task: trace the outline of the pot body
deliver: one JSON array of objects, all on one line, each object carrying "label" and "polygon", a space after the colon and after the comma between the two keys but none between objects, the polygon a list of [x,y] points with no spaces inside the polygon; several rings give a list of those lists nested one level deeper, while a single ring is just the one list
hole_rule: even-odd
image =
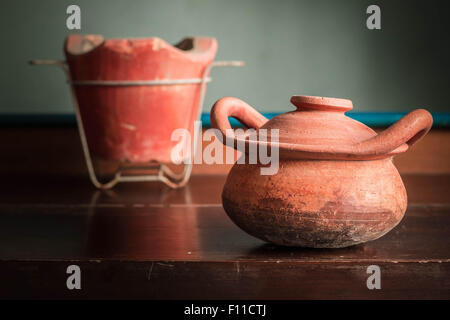
[{"label": "pot body", "polygon": [[[76,85],[74,88],[90,151],[98,159],[137,162],[145,162],[153,160],[164,163],[171,163],[171,150],[178,142],[171,139],[172,133],[177,129],[187,129],[193,136],[193,124],[197,117],[201,92],[201,84],[188,84],[156,85],[111,85],[107,86],[95,85]],[[204,71],[213,60],[217,50],[217,41],[213,38],[193,38],[192,43],[193,49],[181,50],[158,38],[138,39],[112,39],[106,40],[92,50],[82,54],[71,54],[67,49],[82,41],[77,35],[68,37],[65,53],[71,76],[73,81],[144,81],[197,79],[202,78]]]},{"label": "pot body", "polygon": [[260,175],[260,165],[235,164],[228,176],[222,195],[224,209],[232,220],[246,232],[260,239],[280,245],[322,248],[336,248],[345,247],[377,239],[385,234],[397,225],[404,215],[407,205],[407,196],[401,177],[392,162],[392,157],[379,160],[359,161],[343,161],[280,160],[278,173],[274,175]]}]

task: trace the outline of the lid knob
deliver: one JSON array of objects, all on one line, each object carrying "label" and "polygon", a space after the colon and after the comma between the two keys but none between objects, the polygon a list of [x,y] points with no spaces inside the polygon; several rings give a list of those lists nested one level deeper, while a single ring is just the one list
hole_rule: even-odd
[{"label": "lid knob", "polygon": [[293,95],[290,100],[297,108],[297,110],[305,110],[330,111],[341,112],[343,113],[352,109],[353,105],[351,100],[344,99],[323,97]]}]

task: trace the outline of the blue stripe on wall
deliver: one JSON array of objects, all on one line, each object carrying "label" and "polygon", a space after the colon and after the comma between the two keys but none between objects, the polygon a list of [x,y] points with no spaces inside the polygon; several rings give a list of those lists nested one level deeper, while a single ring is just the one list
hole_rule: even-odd
[{"label": "blue stripe on wall", "polygon": [[[0,126],[74,126],[76,122],[74,114],[4,114],[0,116]],[[347,112],[346,115],[369,126],[380,127],[389,126],[397,121],[407,113],[389,112]],[[433,127],[446,128],[450,128],[450,113],[432,113],[434,121]],[[210,118],[209,113],[203,113],[201,119],[204,127],[210,127]],[[238,127],[242,125],[235,119],[230,118],[230,122],[233,127]],[[263,113],[269,120],[280,113]]]},{"label": "blue stripe on wall", "polygon": [[[389,126],[397,121],[407,113],[393,112],[347,112],[346,115],[355,120],[362,122],[368,126],[379,127]],[[450,113],[432,113],[434,121],[433,127],[450,127]],[[204,113],[201,118],[202,120],[203,126],[208,127],[210,126],[210,121],[209,114]],[[242,126],[236,119],[230,118],[230,124],[234,127]],[[266,118],[270,119],[279,114],[280,113],[265,113],[263,114]]]}]

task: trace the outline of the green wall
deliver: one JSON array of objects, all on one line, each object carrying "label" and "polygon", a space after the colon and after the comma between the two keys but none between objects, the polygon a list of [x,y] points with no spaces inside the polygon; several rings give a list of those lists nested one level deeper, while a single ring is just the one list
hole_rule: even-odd
[{"label": "green wall", "polygon": [[[426,107],[433,111],[450,111],[447,95],[450,71],[449,28],[447,20],[449,12],[444,6],[445,1],[400,1],[270,0],[134,0],[60,1],[2,0],[0,28],[2,42],[0,54],[1,67],[0,80],[0,113],[72,113],[69,91],[61,71],[51,67],[30,67],[26,61],[35,58],[50,58],[63,59],[62,46],[65,36],[71,32],[66,29],[66,9],[69,4],[78,4],[81,8],[82,26],[81,33],[97,33],[109,37],[145,37],[158,36],[173,44],[187,35],[203,35],[217,37],[219,44],[217,59],[242,59],[247,63],[244,68],[217,68],[212,72],[213,81],[208,89],[204,111],[208,112],[213,102],[224,96],[237,96],[264,112],[277,112],[291,110],[289,99],[294,94],[317,95],[353,99],[356,111],[407,111],[417,107]],[[367,30],[365,9],[371,4],[380,5],[382,12],[382,30]]]}]

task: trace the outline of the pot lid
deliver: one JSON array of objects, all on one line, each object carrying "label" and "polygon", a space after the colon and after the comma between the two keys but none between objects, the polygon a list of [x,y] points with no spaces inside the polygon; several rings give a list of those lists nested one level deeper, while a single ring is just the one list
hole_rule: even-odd
[{"label": "pot lid", "polygon": [[295,95],[291,97],[291,103],[296,106],[296,110],[276,116],[264,124],[260,129],[268,129],[268,135],[272,129],[279,129],[279,142],[284,143],[324,146],[337,145],[345,145],[354,144],[376,136],[376,132],[362,123],[352,119],[344,114],[346,112],[353,109],[353,105],[351,100],[333,98]]},{"label": "pot lid", "polygon": [[[387,152],[374,152],[365,146],[365,142],[375,139],[378,135],[375,131],[363,124],[345,115],[346,112],[354,108],[351,100],[335,98],[296,95],[291,97],[291,103],[296,107],[295,111],[288,112],[274,117],[259,128],[256,137],[249,135],[239,137],[235,140],[244,140],[247,145],[255,144],[279,147],[280,157],[286,158],[321,159],[363,160],[385,158],[408,150],[408,145],[404,143]],[[266,129],[267,139],[262,138],[261,129]],[[274,135],[273,129],[278,129],[278,141]]]},{"label": "pot lid", "polygon": [[[385,158],[405,151],[424,136],[431,128],[433,121],[431,114],[426,109],[417,109],[407,114],[394,124],[378,134],[363,124],[345,116],[345,112],[352,109],[352,104],[350,100],[342,99],[306,96],[293,96],[290,101],[296,106],[297,110],[274,117],[270,121],[242,100],[230,97],[223,98],[216,102],[211,111],[211,123],[213,127],[218,129],[227,138],[222,141],[234,141],[234,147],[239,150],[247,152],[254,151],[262,147],[268,148],[270,153],[279,152],[280,158],[295,159],[338,160],[368,160]],[[227,117],[235,117],[248,127],[258,129],[239,133],[232,131]],[[245,149],[240,148],[244,145]]]}]

